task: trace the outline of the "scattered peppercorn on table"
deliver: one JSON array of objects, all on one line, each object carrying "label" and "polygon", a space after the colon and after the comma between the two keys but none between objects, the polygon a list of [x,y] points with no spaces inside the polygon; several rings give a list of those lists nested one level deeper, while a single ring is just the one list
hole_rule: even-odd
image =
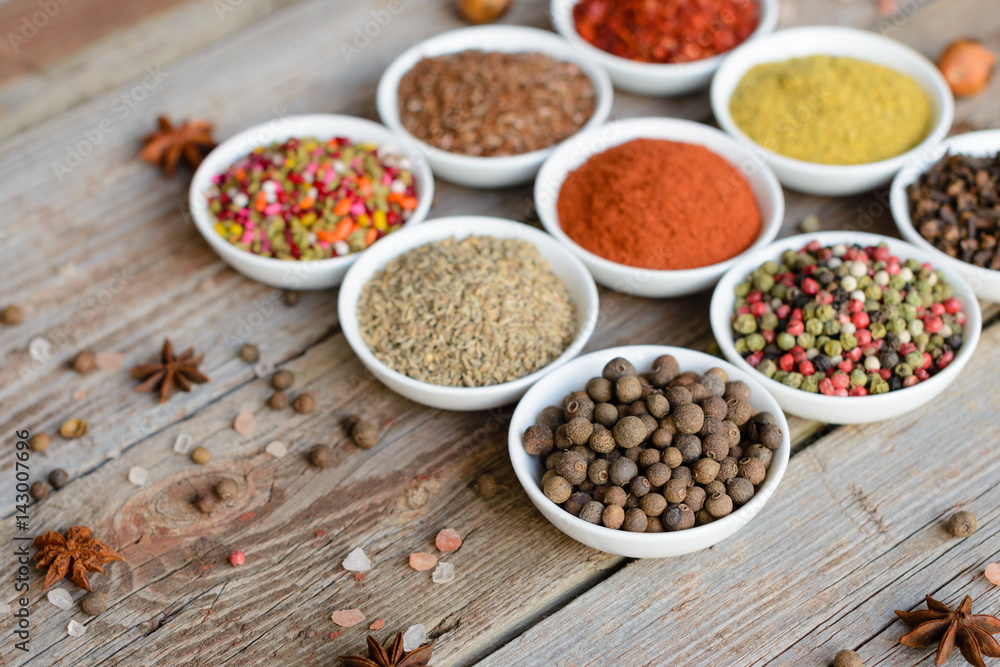
[{"label": "scattered peppercorn on table", "polygon": [[[17,304],[0,326],[0,418],[3,422],[5,498],[0,665],[334,665],[338,655],[363,653],[368,632],[383,642],[419,623],[434,642],[432,666],[829,665],[839,649],[857,650],[866,664],[931,665],[934,651],[896,644],[909,629],[892,611],[922,609],[926,593],[953,609],[969,594],[976,614],[998,614],[1000,590],[982,573],[1000,554],[1000,458],[996,380],[1000,364],[1000,306],[983,303],[983,335],[971,363],[948,390],[925,408],[890,422],[838,428],[789,416],[793,456],[773,498],[745,529],[708,550],[672,559],[629,560],[583,547],[546,522],[518,484],[507,455],[507,428],[514,406],[471,414],[427,409],[393,394],[366,372],[337,327],[335,290],[289,295],[247,279],[226,266],[187,220],[185,166],[172,181],[133,157],[158,116],[214,121],[217,139],[290,113],[326,112],[373,116],[375,87],[386,63],[418,40],[464,24],[445,0],[363,3],[286,0],[138,3],[130,15],[108,0],[74,0],[22,40],[22,18],[39,14],[34,0],[10,0],[0,16],[19,41],[0,76],[0,191],[8,205],[0,225],[0,309]],[[953,39],[971,35],[1000,50],[1000,15],[977,0],[905,2],[896,18],[879,19],[874,1],[783,0],[781,26],[835,24],[874,29],[934,57]],[[601,289],[601,317],[586,350],[645,343],[709,349],[708,293],[680,299],[639,299]],[[126,562],[108,562],[88,579],[98,594],[80,608],[84,591],[62,581],[75,605],[64,611],[41,592],[45,573],[30,567],[27,592],[19,590],[17,540],[83,525]],[[886,190],[857,198],[827,199],[788,192],[783,237],[794,233],[801,219],[816,213],[825,228],[893,234]],[[196,370],[212,379],[159,403],[160,391],[136,393],[127,369],[159,359],[164,337],[205,357]],[[432,215],[497,214],[535,225],[530,187],[471,191],[439,180]],[[614,117],[669,116],[711,122],[707,93],[672,99],[640,98],[616,91]],[[15,439],[37,435],[27,463],[31,483],[62,469],[46,498],[15,507]],[[957,104],[956,126],[1000,127],[1000,80]],[[502,22],[549,28],[547,1],[516,0]],[[945,523],[957,508],[975,514],[979,528],[966,538],[952,537]],[[382,427],[357,447],[343,421],[356,413]],[[28,608],[28,652],[15,649],[18,609]],[[263,239],[233,234],[232,240],[269,252]],[[285,389],[269,382],[272,369],[291,373]],[[78,11],[108,20],[79,23]],[[58,431],[74,419],[70,439]]]}]

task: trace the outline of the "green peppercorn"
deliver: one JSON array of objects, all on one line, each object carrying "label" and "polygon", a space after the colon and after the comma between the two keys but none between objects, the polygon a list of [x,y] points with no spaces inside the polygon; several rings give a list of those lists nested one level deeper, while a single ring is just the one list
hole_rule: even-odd
[{"label": "green peppercorn", "polygon": [[796,338],[787,332],[780,332],[776,338],[776,343],[779,348],[784,351],[790,350],[796,345]]},{"label": "green peppercorn", "polygon": [[869,377],[861,367],[855,367],[851,372],[849,376],[850,384],[854,387],[862,387],[866,386]]},{"label": "green peppercorn", "polygon": [[770,359],[765,358],[758,364],[757,370],[767,377],[772,378],[778,369],[777,363]]},{"label": "green peppercorn", "polygon": [[902,378],[910,377],[913,373],[913,368],[908,364],[906,362],[897,364],[894,368],[894,373]]},{"label": "green peppercorn", "polygon": [[801,387],[804,377],[801,373],[795,372],[791,372],[782,380],[782,384],[797,389]]},{"label": "green peppercorn", "polygon": [[754,352],[763,350],[766,346],[766,341],[762,335],[758,333],[753,333],[745,338],[747,349]]}]

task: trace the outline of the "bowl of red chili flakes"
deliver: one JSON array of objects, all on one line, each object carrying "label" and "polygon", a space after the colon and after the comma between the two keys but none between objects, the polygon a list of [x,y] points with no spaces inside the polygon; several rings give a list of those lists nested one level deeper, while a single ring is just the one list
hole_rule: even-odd
[{"label": "bowl of red chili flakes", "polygon": [[779,16],[779,0],[664,0],[654,4],[654,11],[649,11],[646,0],[551,0],[550,12],[555,29],[577,48],[602,66],[608,73],[615,87],[624,91],[644,96],[667,96],[682,95],[707,86],[713,75],[730,51],[744,42],[774,32]]}]

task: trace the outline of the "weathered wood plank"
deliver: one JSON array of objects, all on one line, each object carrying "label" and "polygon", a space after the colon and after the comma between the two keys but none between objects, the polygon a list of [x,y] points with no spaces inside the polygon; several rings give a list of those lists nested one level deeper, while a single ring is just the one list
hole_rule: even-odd
[{"label": "weathered wood plank", "polygon": [[[840,428],[792,459],[780,487],[766,508],[742,533],[706,551],[675,559],[635,561],[481,662],[482,667],[530,664],[579,667],[605,665],[827,665],[839,648],[858,649],[867,665],[924,663],[929,653],[892,645],[904,631],[891,610],[915,608],[926,593],[951,603],[967,593],[977,598],[977,608],[994,614],[1000,606],[1000,590],[980,577],[984,565],[1000,556],[1000,451],[995,446],[995,402],[983,398],[993,394],[1000,355],[1000,329],[990,328],[968,371],[929,409],[894,422]],[[980,529],[972,538],[957,541],[946,533],[941,522],[959,505],[979,516]]]}]

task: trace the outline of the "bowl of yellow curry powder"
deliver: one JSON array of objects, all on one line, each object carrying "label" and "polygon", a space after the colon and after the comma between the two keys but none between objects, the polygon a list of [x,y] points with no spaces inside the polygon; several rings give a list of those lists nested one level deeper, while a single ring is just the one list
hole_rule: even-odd
[{"label": "bowl of yellow curry powder", "polygon": [[910,47],[872,32],[838,27],[803,27],[776,32],[735,49],[712,80],[711,98],[714,114],[721,127],[760,155],[771,167],[785,187],[812,194],[839,196],[869,191],[887,184],[896,172],[910,162],[918,162],[946,136],[954,116],[954,102],[948,86],[935,65]]}]

